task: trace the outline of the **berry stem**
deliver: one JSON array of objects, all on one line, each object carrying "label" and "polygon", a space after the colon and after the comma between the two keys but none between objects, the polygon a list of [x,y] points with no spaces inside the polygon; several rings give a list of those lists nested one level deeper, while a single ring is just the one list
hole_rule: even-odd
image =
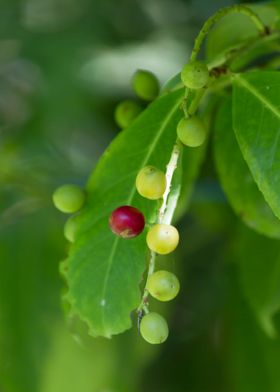
[{"label": "berry stem", "polygon": [[[182,108],[184,112],[185,117],[187,118],[195,114],[200,102],[204,95],[207,89],[208,88],[202,88],[204,89],[197,90],[190,104],[188,106],[188,100],[189,94],[186,94],[184,99],[182,103]],[[186,92],[189,91],[186,87]]]},{"label": "berry stem", "polygon": [[[186,118],[187,118],[194,113],[198,105],[197,105],[204,94],[208,90],[215,91],[224,87],[223,86],[231,85],[232,73],[230,70],[230,64],[243,54],[246,54],[248,50],[251,50],[258,46],[261,42],[268,43],[276,41],[279,41],[280,34],[279,31],[274,31],[270,34],[262,37],[257,37],[249,40],[237,50],[226,52],[223,58],[219,58],[218,64],[215,58],[211,63],[207,64],[210,71],[211,77],[210,81],[206,87],[196,92],[196,96],[191,100],[189,99],[191,94],[188,88],[185,89],[185,94],[184,98],[182,102],[182,109]],[[218,81],[222,75],[223,77],[221,82]],[[217,72],[220,68],[224,72]],[[191,102],[189,105],[189,101]]]},{"label": "berry stem", "polygon": [[190,94],[190,91],[187,87],[185,90],[184,98],[182,104],[182,109],[184,113],[185,117],[188,117],[189,116],[187,106],[188,106],[188,102]]},{"label": "berry stem", "polygon": [[197,91],[196,94],[191,102],[189,107],[188,110],[188,115],[190,116],[194,115],[197,109],[202,98],[206,91],[206,88],[204,88]]},{"label": "berry stem", "polygon": [[146,314],[149,313],[148,305],[148,301],[149,293],[147,287],[148,278],[153,274],[155,267],[156,252],[150,251],[149,265],[148,270],[146,282],[144,290],[142,297],[141,302],[137,310],[138,316],[138,326],[139,324],[139,319],[142,318],[143,312]]},{"label": "berry stem", "polygon": [[235,49],[231,49],[222,56],[223,57],[219,56],[217,64],[217,59],[212,60],[208,65],[210,70],[218,66],[221,67],[225,67],[225,66],[229,69],[231,64],[237,59],[242,57],[242,55],[245,55],[250,51],[262,44],[266,44],[273,43],[275,50],[279,49],[278,45],[280,34],[280,32],[276,30],[277,31],[273,31],[268,35],[261,37],[257,36],[253,38],[250,38],[243,43],[240,47]]},{"label": "berry stem", "polygon": [[[235,6],[223,8],[216,13],[206,21],[196,39],[193,50],[191,54],[191,60],[195,60],[200,49],[204,39],[213,25],[223,17],[231,13],[238,12],[246,15],[252,19],[260,32],[261,37],[250,38],[246,43],[237,50],[227,52],[222,59],[219,58],[218,64],[221,69],[223,67],[227,74],[230,74],[229,65],[243,53],[245,53],[249,50],[260,44],[260,40],[264,42],[271,42],[279,40],[279,31],[274,31],[270,32],[267,27],[263,24],[259,18],[252,10],[245,6],[235,5]],[[182,109],[186,118],[194,113],[198,105],[197,105],[204,94],[206,89],[211,88],[211,90],[216,88],[216,80],[225,73],[218,73],[214,74],[213,70],[217,70],[217,60],[215,60],[208,64],[208,67],[212,77],[209,84],[203,89],[197,91],[197,94],[191,102],[189,109],[188,104],[190,96],[190,90],[186,88],[185,91],[185,95],[182,104]],[[231,80],[231,75],[229,75],[229,80]]]},{"label": "berry stem", "polygon": [[256,13],[249,8],[245,6],[239,5],[235,5],[223,8],[219,10],[214,14],[205,22],[196,39],[190,58],[191,61],[195,61],[199,52],[203,42],[209,31],[215,23],[227,15],[231,13],[240,13],[245,15],[249,17],[255,25],[261,36],[268,34],[268,30],[266,26],[262,22]]},{"label": "berry stem", "polygon": [[[181,151],[182,151],[182,143],[177,139],[176,139],[171,155],[171,156],[166,168],[166,189],[164,193],[161,205],[158,212],[157,219],[156,223],[163,223],[170,224],[173,216],[179,194],[179,193],[175,196],[169,204],[169,197],[171,189],[171,185],[174,173],[177,167]],[[155,268],[156,252],[150,251],[149,265],[148,269],[146,282],[141,302],[137,310],[138,316],[138,326],[139,324],[139,320],[143,317],[143,312],[147,314],[149,312],[148,307],[148,301],[149,293],[147,287],[147,283],[150,276],[154,273]]]}]

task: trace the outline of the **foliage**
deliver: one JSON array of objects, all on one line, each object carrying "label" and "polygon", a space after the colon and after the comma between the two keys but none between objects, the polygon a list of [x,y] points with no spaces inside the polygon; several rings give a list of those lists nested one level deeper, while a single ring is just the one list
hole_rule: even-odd
[{"label": "foliage", "polygon": [[[173,45],[179,42],[181,55],[177,58],[176,71],[182,70],[185,41],[180,38],[186,30],[191,64],[202,64],[207,77],[200,88],[185,88],[178,73],[168,81],[152,103],[136,102],[137,108],[125,129],[117,131],[114,125],[114,108],[121,97],[135,101],[130,90],[125,90],[115,49],[120,41],[152,40],[152,32],[158,30],[145,5],[122,2],[117,6],[110,0],[106,6],[100,1],[91,4],[82,0],[79,11],[72,1],[59,1],[57,5],[65,8],[65,16],[60,15],[52,1],[23,1],[22,26],[16,16],[20,6],[6,2],[3,6],[10,24],[3,20],[1,31],[21,37],[10,41],[1,36],[0,111],[1,146],[0,151],[0,209],[0,390],[7,392],[50,392],[155,391],[218,391],[249,392],[278,391],[280,280],[280,154],[279,139],[280,119],[279,32],[280,8],[275,2],[245,8],[234,6],[234,13],[226,9],[207,20],[190,52],[194,39],[206,16],[199,15],[202,5],[192,5],[200,21],[191,31],[190,22],[174,34]],[[51,193],[64,183],[85,186],[85,205],[75,217],[75,232],[68,235],[72,243],[67,243],[63,237],[63,220],[51,204]],[[131,205],[143,212],[147,225],[143,233],[133,239],[123,239],[111,233],[108,222],[110,215],[117,207]],[[147,248],[146,237],[149,227],[155,223],[176,224],[180,235],[179,247],[169,256],[157,256]],[[146,166],[152,166],[172,176],[162,200],[149,200],[140,196],[135,186],[136,175]],[[179,293],[172,304],[156,303],[157,293],[151,299],[145,285],[155,266],[157,270],[174,271]],[[207,131],[207,141],[200,147],[184,147],[177,139],[176,127],[182,118],[194,115]],[[161,322],[162,334],[155,333],[152,323],[144,333],[146,340],[158,343],[168,338],[160,348],[148,345],[137,333],[137,326],[149,306]],[[165,14],[174,15],[171,11],[180,10],[177,2],[165,2]],[[205,55],[202,63],[194,63],[205,38]],[[151,69],[156,74],[168,61],[157,55],[158,69]],[[108,55],[97,42],[114,47]],[[149,70],[149,64],[140,64],[137,57],[137,67]],[[126,14],[127,24],[114,24],[112,20],[122,21]],[[159,9],[154,15],[167,23]],[[96,48],[93,58],[89,54],[90,44]],[[130,63],[134,49],[128,47]],[[186,11],[192,4],[183,3]],[[177,57],[175,48],[170,57]],[[123,70],[123,78],[130,72]]]}]

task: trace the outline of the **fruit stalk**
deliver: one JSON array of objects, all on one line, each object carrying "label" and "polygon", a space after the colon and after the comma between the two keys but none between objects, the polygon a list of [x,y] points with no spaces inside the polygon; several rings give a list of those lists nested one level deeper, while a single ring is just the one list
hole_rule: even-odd
[{"label": "fruit stalk", "polygon": [[[168,200],[171,188],[172,179],[178,164],[178,162],[182,148],[181,142],[177,138],[171,154],[171,156],[166,168],[166,188],[163,196],[163,200],[161,204],[160,208],[158,212],[157,223],[163,223],[170,224],[177,202],[177,198],[173,200],[168,205]],[[154,273],[155,267],[156,254],[154,251],[150,251],[149,264],[146,283],[140,305],[137,310],[138,318],[142,318],[143,312],[147,314],[149,312],[147,303],[149,295],[147,285],[149,277]]]},{"label": "fruit stalk", "polygon": [[190,58],[191,61],[195,61],[204,40],[212,26],[221,19],[225,16],[231,13],[240,13],[245,15],[249,17],[255,25],[261,36],[268,34],[267,29],[260,19],[257,14],[247,7],[242,5],[233,5],[235,6],[226,7],[219,10],[213,15],[205,22],[196,39]]}]

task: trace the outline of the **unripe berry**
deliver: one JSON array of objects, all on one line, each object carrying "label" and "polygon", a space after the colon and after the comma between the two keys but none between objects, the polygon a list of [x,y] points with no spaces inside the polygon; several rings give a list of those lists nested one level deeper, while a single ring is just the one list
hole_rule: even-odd
[{"label": "unripe berry", "polygon": [[179,242],[179,234],[177,230],[174,226],[165,224],[157,224],[152,226],[148,232],[146,239],[148,247],[153,251],[159,254],[168,254],[172,252],[177,246]]},{"label": "unripe berry", "polygon": [[172,273],[164,270],[160,270],[153,273],[148,279],[147,288],[150,294],[155,298],[161,301],[170,301],[176,297],[180,289],[180,285],[179,281],[176,276]]},{"label": "unripe berry", "polygon": [[74,213],[78,211],[83,205],[85,200],[85,193],[81,188],[76,185],[66,184],[56,189],[53,194],[53,202],[57,209],[63,212],[68,213]]},{"label": "unripe berry", "polygon": [[75,240],[77,231],[79,215],[74,215],[76,216],[71,216],[66,222],[64,226],[64,235],[65,237],[68,241],[73,243]]},{"label": "unripe berry", "polygon": [[207,134],[206,128],[201,120],[198,117],[194,116],[189,118],[182,118],[179,122],[177,128],[177,134],[180,141],[185,145],[191,147],[197,147],[203,144],[206,138]]},{"label": "unripe berry", "polygon": [[207,66],[203,63],[199,61],[194,61],[186,64],[183,68],[181,72],[181,78],[183,83],[187,88],[194,89],[199,89],[204,87],[208,83],[209,77],[209,72]]},{"label": "unripe berry", "polygon": [[109,220],[109,224],[112,231],[117,235],[123,238],[132,238],[138,236],[143,230],[145,226],[145,220],[143,214],[137,209],[133,207],[129,206],[121,206],[112,212]]},{"label": "unripe berry", "polygon": [[148,101],[152,101],[153,100],[158,96],[159,92],[159,83],[157,79],[154,74],[148,71],[144,70],[137,70],[135,74],[133,75],[132,84],[134,90],[137,95],[138,96],[144,100]]},{"label": "unripe berry", "polygon": [[135,102],[130,100],[126,100],[118,104],[115,110],[115,120],[117,124],[120,128],[124,128],[128,127],[139,114],[142,110],[141,106],[136,103]]},{"label": "unripe berry", "polygon": [[136,188],[140,195],[148,199],[155,200],[160,198],[163,196],[166,186],[166,180],[165,175],[163,172],[152,166],[145,166],[138,174],[136,180]]},{"label": "unripe berry", "polygon": [[142,336],[148,343],[153,344],[159,344],[164,342],[168,338],[169,332],[168,326],[166,320],[159,314],[154,312],[150,312],[143,317],[140,324],[140,332]]}]

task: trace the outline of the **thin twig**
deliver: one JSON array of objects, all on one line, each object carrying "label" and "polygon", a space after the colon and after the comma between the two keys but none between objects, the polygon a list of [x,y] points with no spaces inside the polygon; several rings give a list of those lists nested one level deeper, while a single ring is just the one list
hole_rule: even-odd
[{"label": "thin twig", "polygon": [[195,61],[204,40],[212,26],[221,19],[227,15],[231,13],[240,13],[245,15],[249,17],[255,25],[261,35],[267,35],[268,31],[267,27],[263,24],[258,15],[249,8],[245,6],[241,5],[233,5],[235,6],[226,7],[219,10],[206,21],[200,31],[196,39],[190,58],[191,61]]}]

